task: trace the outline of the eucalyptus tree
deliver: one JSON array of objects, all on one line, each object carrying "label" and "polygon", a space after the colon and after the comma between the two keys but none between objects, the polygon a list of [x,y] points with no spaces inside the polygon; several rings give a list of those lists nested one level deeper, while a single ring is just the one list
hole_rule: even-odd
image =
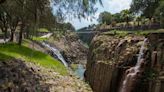
[{"label": "eucalyptus tree", "polygon": [[[71,16],[81,18],[81,17],[85,17],[89,15],[94,14],[94,11],[95,13],[97,9],[93,6],[97,3],[95,2],[99,1],[101,4],[101,0],[50,0],[51,1],[47,0],[15,0],[17,1],[21,4],[22,8],[23,9],[21,9],[23,13],[21,19],[22,25],[24,25],[26,18],[23,18],[27,15],[25,13],[29,12],[29,13],[33,15],[34,21],[35,26],[38,26],[39,25],[40,15],[41,15],[45,12],[47,11],[43,11],[47,9],[47,8],[51,8],[51,6],[55,6],[56,10],[56,16],[58,16],[58,21],[60,18],[60,20]],[[19,44],[21,44],[21,38],[22,40],[21,36],[19,39],[20,39]],[[20,35],[22,34],[22,31],[20,31]]]},{"label": "eucalyptus tree", "polygon": [[112,22],[112,14],[109,12],[104,12],[100,13],[98,20],[100,23],[104,23],[108,25],[110,25]]},{"label": "eucalyptus tree", "polygon": [[135,13],[140,13],[141,15],[146,17],[147,18],[151,19],[153,16],[157,7],[159,6],[159,2],[163,0],[132,0],[131,9],[129,9]]},{"label": "eucalyptus tree", "polygon": [[112,15],[113,16],[113,20],[117,22],[118,23],[123,22],[123,17],[122,19],[121,13],[117,13]]},{"label": "eucalyptus tree", "polygon": [[7,20],[9,20],[8,15],[5,8],[1,6],[0,7],[0,26],[1,30],[4,34],[4,40],[6,43],[7,34],[8,28],[9,24],[8,26],[9,21]]},{"label": "eucalyptus tree", "polygon": [[47,8],[45,11],[47,12],[43,12],[40,16],[39,25],[40,29],[42,27],[49,29],[47,30],[54,30],[52,29],[57,28],[57,20],[56,16],[53,15],[52,10],[51,8]]},{"label": "eucalyptus tree", "polygon": [[155,16],[158,17],[158,21],[159,20],[162,27],[164,27],[164,1],[160,1],[160,5],[159,6],[156,10],[155,12]]},{"label": "eucalyptus tree", "polygon": [[[21,45],[22,41],[22,36],[25,31],[26,31],[28,30],[24,30],[29,26],[33,26],[34,27],[38,26],[39,20],[39,15],[41,15],[41,14],[44,10],[44,8],[48,6],[48,1],[44,0],[15,0],[17,6],[17,10],[21,12],[19,13],[18,14],[20,20],[19,22],[20,26],[19,39],[19,40],[18,44]],[[36,28],[33,30],[37,30]]]},{"label": "eucalyptus tree", "polygon": [[96,9],[95,5],[98,1],[102,6],[102,1],[100,0],[52,0],[53,2],[53,6],[54,4],[56,12],[55,14],[61,19],[65,19],[67,17],[72,18],[76,17],[80,19],[83,18],[88,17],[86,16],[94,14],[97,10],[97,7]]},{"label": "eucalyptus tree", "polygon": [[[17,25],[19,24],[20,29],[19,34],[19,40],[18,44],[20,44],[21,46],[22,40],[22,35],[25,30],[27,26],[34,26],[35,29],[33,30],[37,30],[37,27],[41,25],[41,16],[47,13],[47,21],[49,16],[53,17],[54,16],[50,12],[45,11],[47,10],[49,11],[50,8],[54,7],[56,8],[56,12],[55,15],[57,16],[58,20],[54,18],[50,18],[54,21],[58,21],[67,17],[71,17],[69,16],[75,17],[82,18],[80,17],[85,17],[92,14],[97,10],[94,6],[97,2],[98,1],[101,3],[101,0],[11,0],[5,0],[7,5],[8,6],[3,9],[2,10],[1,8],[2,12],[6,9],[8,13],[7,14],[8,16],[6,17],[6,13],[2,13],[0,17],[4,19],[8,19],[11,21],[9,22],[6,21],[6,26],[2,25],[3,23],[0,24],[4,27],[2,28],[7,27],[8,24],[9,26],[12,31],[12,34],[16,28]],[[3,2],[0,6],[5,3]],[[12,36],[11,39],[12,41]],[[48,26],[47,24],[46,26]],[[52,21],[51,22],[52,24]]]},{"label": "eucalyptus tree", "polygon": [[16,2],[7,0],[7,1],[2,4],[2,5],[0,6],[4,8],[6,13],[8,16],[7,15],[8,19],[8,30],[9,28],[11,32],[10,41],[13,41],[15,31],[18,25],[19,19],[19,15],[17,15],[21,12],[19,11],[18,10],[18,6],[17,8]]}]

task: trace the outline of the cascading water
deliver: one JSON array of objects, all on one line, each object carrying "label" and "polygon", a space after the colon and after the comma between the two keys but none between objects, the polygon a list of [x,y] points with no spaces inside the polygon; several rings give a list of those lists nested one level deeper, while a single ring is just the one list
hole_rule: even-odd
[{"label": "cascading water", "polygon": [[78,65],[78,66],[76,70],[75,69],[75,74],[79,76],[81,80],[84,79],[84,75],[85,69],[83,65],[79,64]]},{"label": "cascading water", "polygon": [[134,84],[135,85],[137,78],[139,75],[141,71],[142,64],[144,63],[143,55],[144,55],[145,44],[147,40],[147,38],[145,38],[143,43],[140,49],[139,56],[138,57],[137,64],[133,67],[132,67],[125,72],[125,77],[121,85],[119,92],[131,92],[133,88]]},{"label": "cascading water", "polygon": [[[65,67],[68,67],[68,65],[64,58],[63,57],[59,50],[54,47],[52,47],[48,44],[44,42],[43,41],[42,45],[50,49],[54,54],[55,55],[56,55],[59,60],[63,63]],[[54,57],[55,57],[55,56],[54,55]]]}]

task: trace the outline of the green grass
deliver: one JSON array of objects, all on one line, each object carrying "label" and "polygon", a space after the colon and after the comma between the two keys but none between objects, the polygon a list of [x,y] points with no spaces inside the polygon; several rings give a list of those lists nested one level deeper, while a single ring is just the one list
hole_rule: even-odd
[{"label": "green grass", "polygon": [[115,34],[117,36],[123,37],[129,34],[143,35],[146,35],[152,33],[164,33],[164,29],[161,29],[157,30],[141,30],[133,31],[119,30],[114,30],[102,33],[107,35],[110,34]]},{"label": "green grass", "polygon": [[49,39],[47,38],[35,37],[33,37],[32,40],[37,41],[43,41]]},{"label": "green grass", "polygon": [[24,46],[20,46],[16,44],[12,43],[7,43],[9,44],[0,44],[0,60],[10,59],[13,58],[21,59],[25,61],[32,62],[41,66],[48,68],[53,69],[57,72],[58,72],[63,75],[66,75],[67,73],[67,71],[63,64],[61,63],[50,56],[38,51],[36,51]]},{"label": "green grass", "polygon": [[0,61],[8,60],[13,59],[13,57],[0,53]]},{"label": "green grass", "polygon": [[40,28],[39,27],[38,32],[49,32],[48,29],[44,28]]},{"label": "green grass", "polygon": [[29,39],[23,39],[22,45],[28,47],[30,46],[31,42]]}]

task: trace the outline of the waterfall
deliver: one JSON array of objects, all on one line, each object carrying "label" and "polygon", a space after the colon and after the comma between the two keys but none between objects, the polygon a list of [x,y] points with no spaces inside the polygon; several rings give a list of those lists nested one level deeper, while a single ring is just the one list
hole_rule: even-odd
[{"label": "waterfall", "polygon": [[[59,60],[63,63],[65,67],[68,67],[68,65],[64,58],[60,52],[57,48],[53,47],[48,44],[44,42],[43,41],[42,45],[50,49],[53,53],[55,55],[56,55]],[[54,56],[54,57],[55,57],[56,56]]]},{"label": "waterfall", "polygon": [[139,55],[137,60],[137,64],[133,67],[129,68],[131,69],[126,70],[125,75],[125,77],[121,85],[119,92],[131,92],[133,88],[133,85],[134,87],[137,79],[137,78],[139,75],[141,71],[141,66],[143,65],[144,61],[143,56],[144,54],[145,44],[147,40],[147,38],[145,38],[139,52]]}]

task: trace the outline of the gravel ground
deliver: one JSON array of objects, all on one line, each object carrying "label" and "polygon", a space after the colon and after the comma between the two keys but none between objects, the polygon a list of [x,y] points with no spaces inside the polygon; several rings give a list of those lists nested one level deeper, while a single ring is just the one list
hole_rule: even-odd
[{"label": "gravel ground", "polygon": [[4,61],[0,61],[0,92],[92,92],[91,88],[85,83],[72,75],[63,76],[58,73],[57,73],[50,69],[47,69],[36,64],[30,63],[31,62],[26,62],[19,60],[14,59],[12,60]]}]

